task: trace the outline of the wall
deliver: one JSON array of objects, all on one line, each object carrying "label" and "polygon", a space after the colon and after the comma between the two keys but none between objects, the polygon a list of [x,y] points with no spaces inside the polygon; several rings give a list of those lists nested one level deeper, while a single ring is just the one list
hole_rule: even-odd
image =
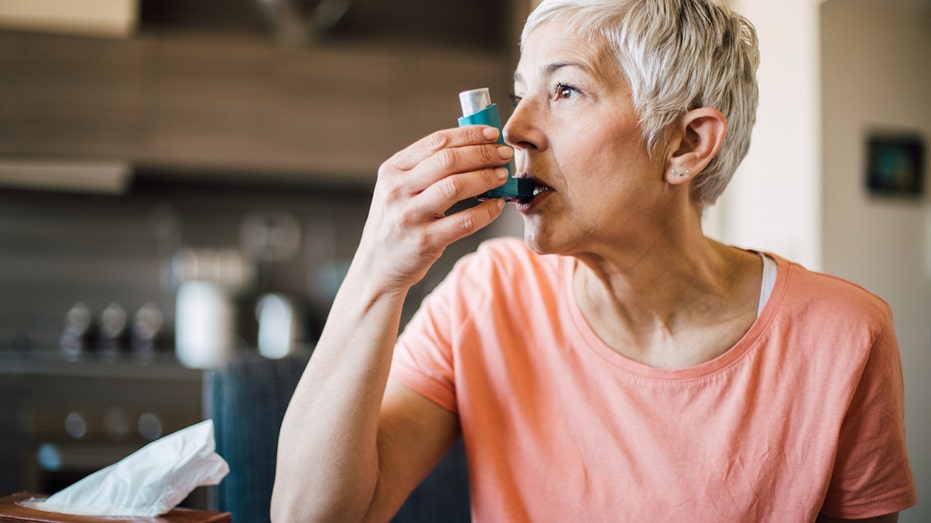
[{"label": "wall", "polygon": [[786,0],[779,2],[763,0],[732,0],[731,4],[757,27],[762,58],[758,73],[760,100],[750,150],[718,204],[709,209],[707,219],[708,233],[734,245],[772,251],[817,270],[821,262],[819,220],[818,216],[820,187],[819,180],[818,98],[817,5],[813,0]]},{"label": "wall", "polygon": [[887,300],[893,309],[903,362],[906,391],[906,425],[911,461],[919,491],[919,505],[903,514],[899,521],[931,521],[931,410],[927,407],[931,392],[928,377],[931,373],[931,200],[928,194],[928,157],[925,151],[925,194],[919,198],[871,197],[864,184],[866,165],[865,141],[870,132],[908,131],[922,134],[926,147],[931,141],[931,102],[927,99],[931,80],[931,4],[894,6],[842,0],[831,0],[821,4],[823,188],[822,207],[823,269],[857,282]]}]

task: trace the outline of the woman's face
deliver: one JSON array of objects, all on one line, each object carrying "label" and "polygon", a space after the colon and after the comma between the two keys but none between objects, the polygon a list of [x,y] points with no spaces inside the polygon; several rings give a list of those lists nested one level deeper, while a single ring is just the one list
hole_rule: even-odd
[{"label": "woman's face", "polygon": [[516,206],[524,219],[526,243],[537,252],[567,254],[594,252],[642,240],[661,219],[665,191],[663,154],[650,158],[632,102],[628,83],[605,47],[570,32],[562,21],[554,20],[537,27],[526,39],[515,76],[514,92],[517,104],[504,129],[506,141],[516,149],[517,176],[533,178],[538,193],[530,202]]}]

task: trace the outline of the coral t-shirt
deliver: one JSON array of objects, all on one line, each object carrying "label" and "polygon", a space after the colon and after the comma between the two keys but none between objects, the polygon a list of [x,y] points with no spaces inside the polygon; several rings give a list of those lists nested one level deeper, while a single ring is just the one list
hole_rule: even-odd
[{"label": "coral t-shirt", "polygon": [[572,292],[573,258],[534,254],[515,238],[486,241],[477,252],[460,260],[446,280],[429,296],[399,338],[391,376],[459,416],[468,460],[474,522],[614,521],[752,522],[813,522],[819,512],[842,518],[863,518],[901,510],[917,502],[905,446],[901,365],[889,307],[882,300],[841,279],[814,273],[774,255],[779,271],[770,299],[749,331],[726,353],[704,364],[677,370],[656,369],[627,359],[601,341],[583,318]]}]

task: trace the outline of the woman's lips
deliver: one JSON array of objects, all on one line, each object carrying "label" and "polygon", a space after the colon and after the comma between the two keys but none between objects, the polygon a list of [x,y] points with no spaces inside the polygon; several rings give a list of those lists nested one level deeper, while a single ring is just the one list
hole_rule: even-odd
[{"label": "woman's lips", "polygon": [[532,198],[518,202],[517,207],[520,212],[524,212],[530,209],[541,194],[553,191],[551,187],[543,183],[532,176],[524,174],[518,177],[520,178],[529,180],[533,183]]}]

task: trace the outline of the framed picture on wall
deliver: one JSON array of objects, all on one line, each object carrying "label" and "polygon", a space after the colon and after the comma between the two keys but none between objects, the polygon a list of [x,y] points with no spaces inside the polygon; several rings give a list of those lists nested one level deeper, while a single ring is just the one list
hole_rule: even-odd
[{"label": "framed picture on wall", "polygon": [[867,158],[866,181],[870,194],[880,196],[920,197],[924,190],[924,142],[919,134],[884,134],[874,133],[867,138]]}]

